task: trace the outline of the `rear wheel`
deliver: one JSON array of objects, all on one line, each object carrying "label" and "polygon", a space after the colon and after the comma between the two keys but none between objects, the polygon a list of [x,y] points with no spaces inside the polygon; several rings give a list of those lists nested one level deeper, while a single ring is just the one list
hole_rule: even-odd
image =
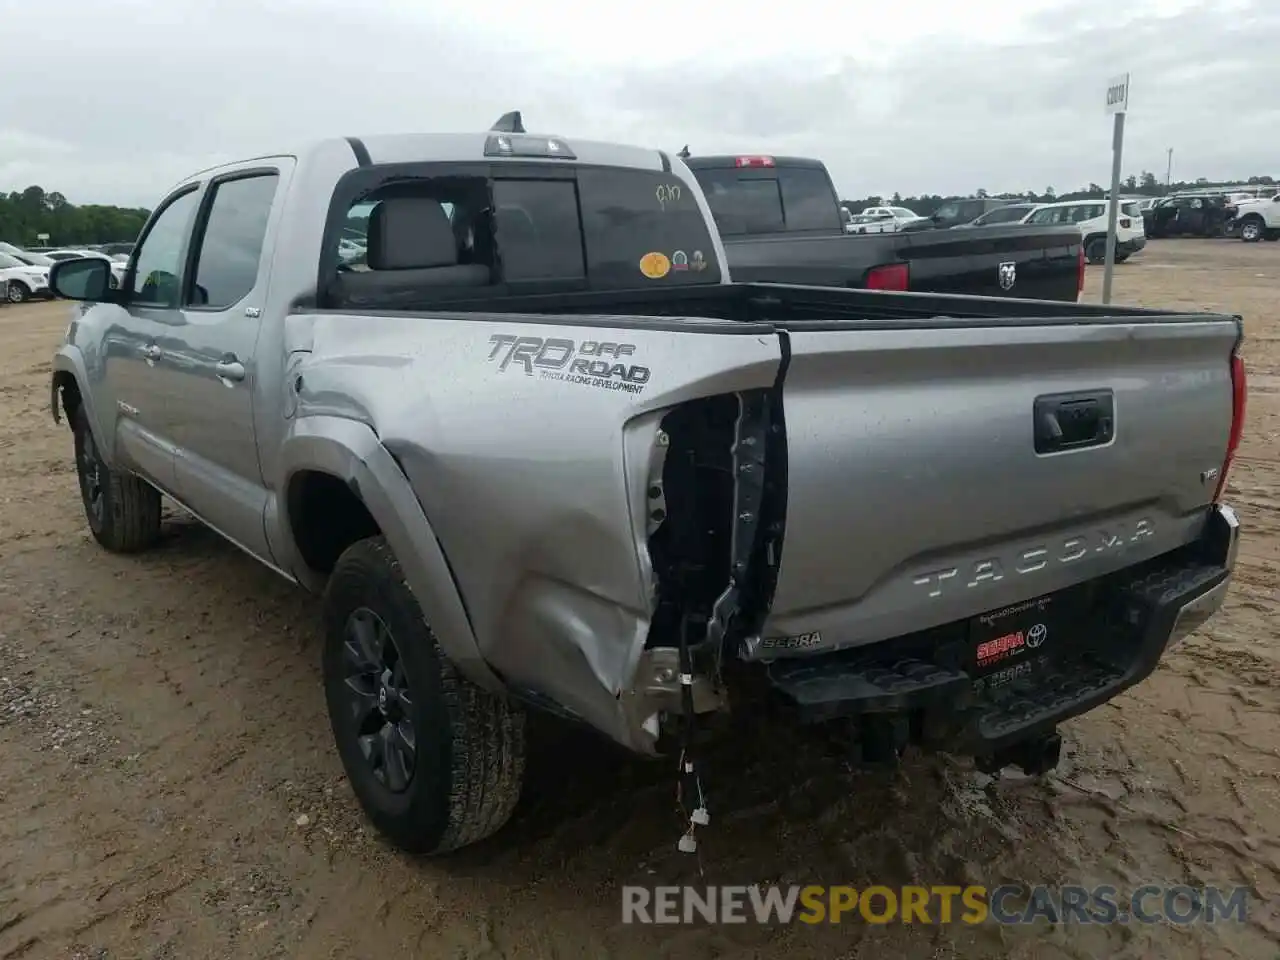
[{"label": "rear wheel", "polygon": [[1097,265],[1105,263],[1106,251],[1106,238],[1094,238],[1087,243],[1086,248],[1086,257],[1091,264]]},{"label": "rear wheel", "polygon": [[77,472],[84,510],[93,536],[101,546],[114,553],[135,553],[152,546],[159,538],[161,530],[161,499],[158,491],[134,475],[112,470],[105,462],[90,428],[85,410],[82,404],[74,412],[72,421]]},{"label": "rear wheel", "polygon": [[1247,242],[1258,242],[1266,232],[1265,225],[1261,217],[1255,215],[1247,218],[1240,224],[1240,236],[1242,241]]},{"label": "rear wheel", "polygon": [[519,799],[525,760],[525,717],[520,707],[478,688],[462,677],[442,652],[385,539],[376,536],[353,544],[339,558],[326,589],[324,608],[324,682],[331,724],[340,758],[357,797],[370,820],[394,845],[414,853],[442,853],[479,841],[505,824]]}]

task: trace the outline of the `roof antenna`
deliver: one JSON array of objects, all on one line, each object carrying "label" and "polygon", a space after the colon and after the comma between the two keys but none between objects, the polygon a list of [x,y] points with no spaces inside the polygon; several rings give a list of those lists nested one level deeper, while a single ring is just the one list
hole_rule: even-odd
[{"label": "roof antenna", "polygon": [[496,123],[490,128],[492,132],[511,133],[515,133],[522,134],[526,132],[522,122],[521,112],[517,110],[506,113],[500,117]]},{"label": "roof antenna", "polygon": [[687,143],[677,155],[682,159],[688,159],[691,155],[688,144]]}]

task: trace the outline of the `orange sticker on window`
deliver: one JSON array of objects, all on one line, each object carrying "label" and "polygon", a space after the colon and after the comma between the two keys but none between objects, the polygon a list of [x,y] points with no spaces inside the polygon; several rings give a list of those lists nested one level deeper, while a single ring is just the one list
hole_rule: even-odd
[{"label": "orange sticker on window", "polygon": [[639,267],[643,275],[651,279],[658,279],[666,276],[671,268],[670,259],[664,254],[660,252],[649,252],[639,260]]}]

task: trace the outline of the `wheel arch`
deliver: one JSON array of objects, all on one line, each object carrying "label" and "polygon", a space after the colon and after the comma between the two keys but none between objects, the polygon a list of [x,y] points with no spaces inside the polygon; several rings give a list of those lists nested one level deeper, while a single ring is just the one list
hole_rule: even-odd
[{"label": "wheel arch", "polygon": [[[462,595],[442,547],[404,471],[368,425],[344,418],[318,416],[298,419],[280,450],[280,483],[266,522],[274,555],[304,586],[319,592],[327,579],[326,567],[347,544],[380,533],[388,542],[444,653],[470,681],[492,691],[503,691],[503,686],[481,655]],[[338,518],[321,534],[305,530],[322,516]]]},{"label": "wheel arch", "polygon": [[64,345],[55,353],[52,363],[51,389],[50,398],[52,415],[55,423],[61,423],[63,415],[71,425],[77,410],[83,409],[96,446],[109,466],[114,462],[114,437],[110,431],[105,430],[97,409],[87,369],[80,351],[73,346]]}]

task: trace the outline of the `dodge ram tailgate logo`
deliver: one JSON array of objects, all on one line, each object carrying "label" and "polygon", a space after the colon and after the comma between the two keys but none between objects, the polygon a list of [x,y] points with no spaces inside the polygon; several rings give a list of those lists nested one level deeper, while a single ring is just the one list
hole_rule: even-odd
[{"label": "dodge ram tailgate logo", "polygon": [[998,280],[1001,289],[1007,291],[1013,288],[1016,282],[1016,262],[1012,261],[1003,262],[998,265]]}]

